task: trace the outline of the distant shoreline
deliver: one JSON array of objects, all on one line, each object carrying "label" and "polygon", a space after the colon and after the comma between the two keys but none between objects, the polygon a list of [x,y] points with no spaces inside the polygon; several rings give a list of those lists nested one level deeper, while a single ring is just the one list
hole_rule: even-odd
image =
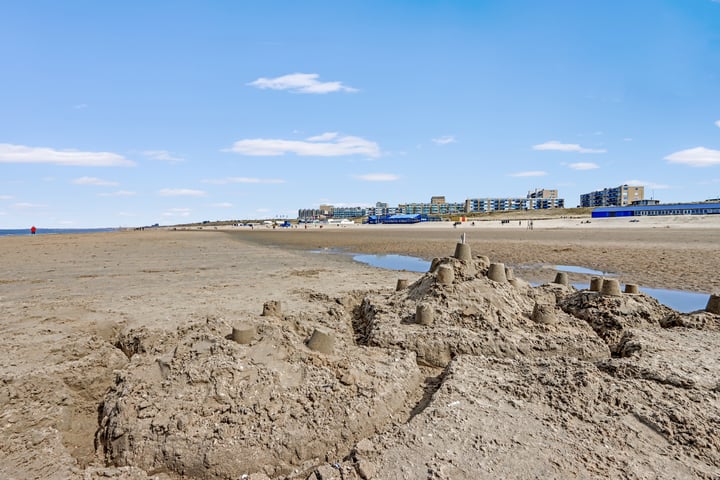
[{"label": "distant shoreline", "polygon": [[[117,228],[103,228],[73,229],[51,228],[38,228],[35,235],[62,234],[76,234],[99,233],[104,233],[118,231],[121,229]],[[30,228],[23,229],[0,229],[0,237],[5,236],[32,236]]]}]

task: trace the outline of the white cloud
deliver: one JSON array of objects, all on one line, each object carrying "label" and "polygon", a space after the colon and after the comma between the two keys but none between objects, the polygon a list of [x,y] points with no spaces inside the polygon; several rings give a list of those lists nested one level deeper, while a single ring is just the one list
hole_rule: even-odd
[{"label": "white cloud", "polygon": [[186,161],[184,158],[174,156],[169,152],[165,150],[147,150],[142,152],[143,155],[151,159],[156,160],[169,162],[174,163]]},{"label": "white cloud", "polygon": [[83,103],[81,104],[77,104],[72,107],[75,109],[84,109],[88,107],[88,105]]},{"label": "white cloud", "polygon": [[[720,128],[720,120],[719,120],[715,122],[715,125]],[[720,0],[717,1],[720,3]]]},{"label": "white cloud", "polygon": [[212,207],[219,208],[232,208],[234,204],[226,202],[220,202],[222,203],[217,203],[211,204]]},{"label": "white cloud", "polygon": [[630,142],[634,140],[630,137],[625,137],[624,139],[623,137],[623,141],[628,142]]},{"label": "white cloud", "polygon": [[243,184],[281,184],[286,182],[282,179],[267,179],[244,177],[228,177],[223,179],[209,179],[201,181],[204,183],[219,185],[240,183]]},{"label": "white cloud", "polygon": [[132,196],[136,195],[136,192],[132,191],[121,190],[119,191],[106,193],[102,193],[98,194],[98,196],[107,197],[117,197],[128,196]]},{"label": "white cloud", "polygon": [[577,144],[568,144],[562,143],[558,141],[549,141],[542,144],[535,145],[532,147],[534,150],[547,151],[560,151],[564,152],[587,153],[604,153],[607,151],[604,149],[598,149],[586,148],[581,146]]},{"label": "white cloud", "polygon": [[707,167],[716,165],[720,165],[720,151],[709,149],[702,147],[695,147],[697,148],[688,149],[673,153],[665,157],[664,159],[671,163],[676,163],[683,164],[695,167]]},{"label": "white cloud", "polygon": [[[250,156],[277,156],[292,153],[301,156],[320,156],[325,157],[355,155],[366,155],[372,157],[377,157],[381,154],[377,143],[354,136],[339,136],[330,133],[326,133],[319,136],[309,138],[305,141],[274,139],[248,139],[235,142],[229,151]],[[327,138],[331,141],[316,140]],[[330,139],[329,135],[334,135]]]},{"label": "white cloud", "polygon": [[378,182],[386,182],[399,180],[400,177],[398,175],[385,173],[375,173],[373,174],[355,175],[354,178],[365,181]]},{"label": "white cloud", "polygon": [[161,196],[184,196],[201,197],[206,195],[206,192],[201,190],[185,189],[162,189],[157,193]]},{"label": "white cloud", "polygon": [[628,180],[622,183],[632,186],[642,186],[646,189],[655,189],[659,190],[666,189],[671,189],[672,187],[668,185],[651,182],[640,180]]},{"label": "white cloud", "polygon": [[323,94],[335,92],[344,92],[353,93],[359,90],[345,85],[338,81],[330,82],[322,82],[318,80],[320,74],[295,73],[274,78],[260,78],[247,84],[261,89],[288,90],[295,93],[318,94]]},{"label": "white cloud", "polygon": [[0,195],[0,200],[9,200],[13,198],[12,196],[8,195]]},{"label": "white cloud", "polygon": [[572,169],[577,170],[589,170],[601,168],[596,164],[591,162],[578,162],[576,163],[571,163],[567,165]]},{"label": "white cloud", "polygon": [[103,167],[118,166],[134,166],[135,162],[129,160],[120,155],[108,152],[86,152],[74,150],[56,150],[51,148],[39,147],[30,147],[21,145],[7,144],[0,144],[0,163],[45,164],[51,164],[69,166]]},{"label": "white cloud", "polygon": [[327,132],[320,135],[314,136],[307,139],[309,141],[315,142],[322,141],[327,141],[332,140],[338,137],[338,133],[336,132]]},{"label": "white cloud", "polygon": [[192,211],[188,208],[172,208],[162,214],[163,216],[168,217],[188,217]]},{"label": "white cloud", "polygon": [[452,135],[447,135],[432,139],[432,141],[438,145],[444,145],[456,142],[456,138]]},{"label": "white cloud", "polygon": [[548,172],[542,171],[526,171],[522,172],[519,172],[511,174],[509,174],[509,176],[516,177],[533,177],[546,176]]},{"label": "white cloud", "polygon": [[80,177],[72,181],[73,184],[82,185],[105,186],[116,186],[120,184],[118,182],[108,181],[93,177]]}]

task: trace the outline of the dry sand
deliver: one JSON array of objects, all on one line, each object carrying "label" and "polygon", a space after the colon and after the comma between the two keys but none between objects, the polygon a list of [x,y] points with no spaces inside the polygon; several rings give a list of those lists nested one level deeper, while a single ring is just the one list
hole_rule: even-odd
[{"label": "dry sand", "polygon": [[[241,228],[234,231],[152,231],[0,238],[0,264],[0,478],[242,478],[455,478],[516,477],[573,478],[719,478],[720,315],[668,313],[645,296],[620,299],[581,296],[568,287],[497,284],[487,279],[484,259],[468,263],[445,260],[456,271],[454,284],[438,286],[433,274],[403,273],[356,264],[343,255],[317,255],[308,249],[343,248],[354,252],[411,254],[428,258],[449,256],[464,231],[474,252],[514,266],[518,277],[548,282],[554,273],[543,264],[576,265],[621,273],[621,280],[651,286],[709,292],[720,287],[716,220],[643,220],[639,223],[566,220],[536,221],[534,231],[513,225],[362,227],[282,230]],[[435,313],[433,326],[422,329],[412,321],[418,300],[426,301]],[[535,303],[556,305],[557,323],[549,326],[532,321]],[[334,345],[328,354],[306,347],[315,330],[332,334]],[[248,345],[231,341],[233,326],[253,331]],[[410,279],[411,288],[395,293],[398,277]],[[279,301],[279,311],[262,313],[265,303]]]}]

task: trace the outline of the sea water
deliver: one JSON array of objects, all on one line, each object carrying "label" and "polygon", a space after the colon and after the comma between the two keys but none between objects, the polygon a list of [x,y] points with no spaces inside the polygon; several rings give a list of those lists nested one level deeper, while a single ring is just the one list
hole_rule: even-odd
[{"label": "sea water", "polygon": [[[37,228],[36,235],[47,234],[68,234],[89,233],[110,232],[118,230],[115,228],[103,228],[73,229],[49,228]],[[23,229],[0,229],[0,236],[16,236],[31,235],[30,228]]]}]

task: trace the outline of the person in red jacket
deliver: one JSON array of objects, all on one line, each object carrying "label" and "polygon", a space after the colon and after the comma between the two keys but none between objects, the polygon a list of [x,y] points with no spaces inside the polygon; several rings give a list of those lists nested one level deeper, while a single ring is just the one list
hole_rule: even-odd
[{"label": "person in red jacket", "polygon": [[37,230],[35,226],[32,226],[30,230],[32,235],[35,235]]}]

